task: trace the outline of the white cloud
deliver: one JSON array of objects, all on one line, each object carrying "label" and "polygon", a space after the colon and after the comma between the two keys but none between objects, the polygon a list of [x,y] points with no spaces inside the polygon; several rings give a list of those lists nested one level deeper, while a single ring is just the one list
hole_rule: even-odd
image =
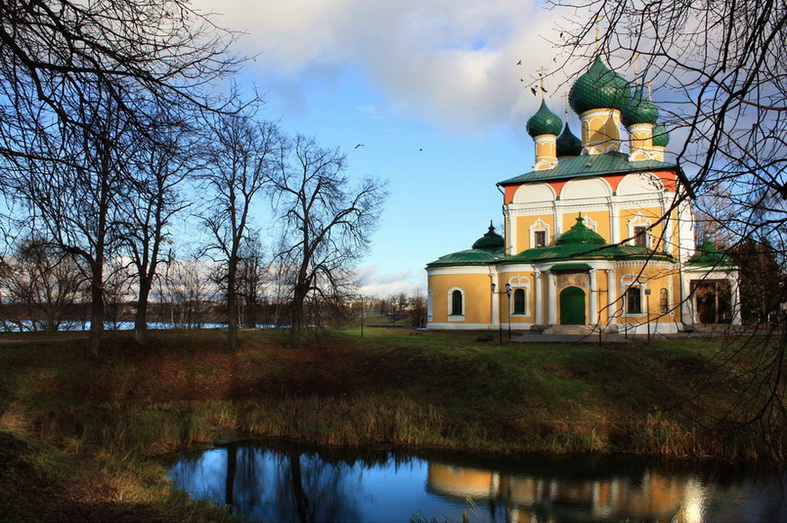
[{"label": "white cloud", "polygon": [[266,69],[297,84],[313,74],[329,75],[349,62],[358,67],[375,86],[389,97],[391,105],[411,116],[417,116],[458,132],[470,132],[477,128],[513,121],[522,122],[522,111],[531,111],[535,103],[529,87],[539,67],[557,66],[553,59],[558,52],[545,39],[551,34],[560,13],[540,8],[542,3],[535,0],[452,0],[398,0],[235,0],[220,4],[212,0],[198,0],[196,6],[206,11],[224,12],[217,22],[226,27],[248,32],[239,42],[242,52],[257,56],[253,66],[259,69],[264,84]]},{"label": "white cloud", "polygon": [[424,294],[426,286],[425,275],[422,270],[416,275],[413,270],[407,270],[396,272],[382,272],[379,266],[375,265],[367,265],[359,267],[356,271],[357,279],[360,285],[359,293],[371,297],[386,297],[403,293],[410,295],[414,294],[419,290]]}]

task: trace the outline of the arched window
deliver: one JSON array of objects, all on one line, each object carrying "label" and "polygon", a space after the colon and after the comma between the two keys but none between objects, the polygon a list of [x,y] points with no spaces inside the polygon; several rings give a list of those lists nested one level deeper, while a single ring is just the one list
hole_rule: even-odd
[{"label": "arched window", "polygon": [[662,288],[660,291],[660,312],[665,313],[669,312],[668,292],[666,288]]},{"label": "arched window", "polygon": [[642,314],[641,297],[641,290],[639,286],[632,286],[628,288],[626,293],[627,309],[627,314]]},{"label": "arched window", "polygon": [[525,289],[519,288],[514,290],[513,295],[513,314],[518,315],[525,315]]},{"label": "arched window", "polygon": [[451,303],[450,316],[461,316],[464,314],[463,305],[463,293],[460,289],[456,289],[451,292]]}]

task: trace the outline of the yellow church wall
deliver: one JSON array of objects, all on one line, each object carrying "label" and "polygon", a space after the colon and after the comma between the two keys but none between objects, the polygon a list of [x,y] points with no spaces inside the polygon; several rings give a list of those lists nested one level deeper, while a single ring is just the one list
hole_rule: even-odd
[{"label": "yellow church wall", "polygon": [[651,234],[654,244],[650,246],[655,248],[655,243],[662,233],[664,224],[664,221],[657,223],[662,216],[662,211],[660,207],[645,207],[633,209],[621,209],[619,215],[619,220],[620,240],[632,237],[632,232],[629,231],[629,222],[637,219],[640,214],[653,228]]},{"label": "yellow church wall", "polygon": [[[663,263],[653,263],[648,265],[640,275],[641,266],[630,267],[618,270],[616,279],[617,283],[624,282],[617,293],[622,296],[628,288],[628,282],[633,281],[639,276],[640,281],[645,280],[646,284],[642,287],[642,296],[641,300],[642,310],[641,314],[627,314],[627,304],[623,304],[623,312],[618,318],[619,323],[641,323],[648,318],[649,313],[651,323],[668,323],[678,321],[679,311],[677,307],[679,300],[680,283],[677,268],[672,268]],[[667,289],[667,307],[668,311],[665,315],[660,311],[661,299],[661,289]],[[649,299],[644,290],[648,288],[651,292]]]},{"label": "yellow church wall", "polygon": [[549,229],[547,236],[547,245],[553,243],[553,237],[555,228],[553,214],[548,214],[532,216],[522,216],[516,217],[516,235],[515,252],[518,253],[533,247],[530,243],[530,228],[539,220],[547,225]]},{"label": "yellow church wall", "polygon": [[[499,303],[500,319],[503,323],[507,323],[510,319],[512,325],[519,324],[532,323],[534,318],[535,311],[534,278],[533,273],[528,271],[512,271],[508,272],[501,272],[499,276],[500,288],[495,290],[499,292],[498,297]],[[514,300],[513,294],[515,290],[520,288],[525,290],[525,314],[513,314]],[[512,294],[510,301],[505,289],[506,282],[512,284]]]},{"label": "yellow church wall", "polygon": [[[434,323],[489,323],[491,315],[491,296],[490,279],[488,274],[478,273],[480,274],[439,274],[429,276],[428,281],[429,288],[432,292],[432,317]],[[460,289],[464,294],[464,317],[448,316],[450,299],[449,292],[454,289]]]},{"label": "yellow church wall", "polygon": [[620,133],[620,111],[609,109],[598,109],[584,112],[580,117],[582,121],[581,129],[582,135],[582,141],[584,145],[590,147],[599,145],[604,146],[615,144],[615,150],[619,149]]}]

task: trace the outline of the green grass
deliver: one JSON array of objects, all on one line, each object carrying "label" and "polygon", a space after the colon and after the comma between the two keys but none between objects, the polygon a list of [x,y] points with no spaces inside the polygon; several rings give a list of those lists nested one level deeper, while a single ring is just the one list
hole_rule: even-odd
[{"label": "green grass", "polygon": [[[66,490],[59,475],[72,468],[98,471],[99,484],[112,488],[93,504],[72,509],[89,511],[105,502],[116,507],[116,494],[137,500],[133,510],[151,510],[156,519],[182,519],[184,511],[199,510],[160,484],[162,472],[150,458],[238,432],[334,446],[441,447],[502,454],[528,452],[630,452],[653,455],[782,459],[786,445],[782,418],[765,417],[762,422],[739,427],[742,416],[764,398],[745,386],[763,366],[763,355],[775,354],[773,346],[722,345],[718,340],[659,340],[622,345],[498,344],[496,337],[474,332],[432,332],[366,327],[362,340],[358,327],[326,333],[300,348],[287,347],[285,331],[242,331],[240,350],[228,353],[225,332],[153,332],[149,347],[139,348],[128,335],[108,336],[99,362],[84,357],[84,337],[77,334],[0,336],[0,429],[26,447],[15,446],[2,477],[19,491],[53,488],[52,507],[59,505]],[[26,521],[24,509],[16,505],[4,508]],[[50,463],[31,472],[24,463]],[[769,415],[783,407],[773,403]],[[32,478],[29,486],[20,477]]]}]

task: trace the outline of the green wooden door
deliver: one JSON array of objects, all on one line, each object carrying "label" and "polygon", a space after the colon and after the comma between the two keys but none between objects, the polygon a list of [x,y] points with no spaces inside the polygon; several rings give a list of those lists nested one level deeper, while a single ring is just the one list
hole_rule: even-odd
[{"label": "green wooden door", "polygon": [[578,287],[567,287],[560,292],[560,323],[563,325],[585,325],[585,294],[584,290]]}]

